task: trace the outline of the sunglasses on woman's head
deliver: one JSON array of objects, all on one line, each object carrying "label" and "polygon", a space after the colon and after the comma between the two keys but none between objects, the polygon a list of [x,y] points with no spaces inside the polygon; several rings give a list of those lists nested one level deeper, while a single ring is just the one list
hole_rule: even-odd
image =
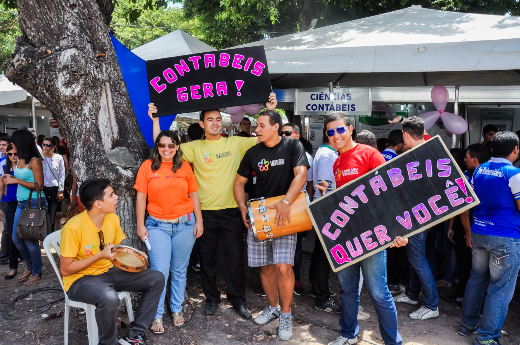
[{"label": "sunglasses on woman's head", "polygon": [[14,155],[15,156],[17,156],[17,152],[12,153],[8,152],[7,155],[10,157]]},{"label": "sunglasses on woman's head", "polygon": [[100,231],[102,230],[98,231],[98,233],[100,240],[100,251],[102,251],[103,250],[105,246],[104,239],[104,235],[102,231]]},{"label": "sunglasses on woman's head", "polygon": [[173,149],[176,147],[176,144],[172,143],[167,144],[159,143],[158,146],[160,148],[166,148],[164,147],[168,146],[168,148]]},{"label": "sunglasses on woman's head", "polygon": [[338,127],[336,128],[330,129],[326,131],[327,136],[330,137],[334,135],[335,134],[335,130],[338,134],[343,134],[346,130],[346,128],[344,127]]}]

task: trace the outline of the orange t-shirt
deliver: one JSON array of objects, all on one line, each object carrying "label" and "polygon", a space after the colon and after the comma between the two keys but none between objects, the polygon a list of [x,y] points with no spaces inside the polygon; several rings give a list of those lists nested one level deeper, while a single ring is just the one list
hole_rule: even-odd
[{"label": "orange t-shirt", "polygon": [[198,186],[194,174],[190,166],[187,162],[183,162],[181,167],[174,173],[172,169],[173,162],[163,162],[157,171],[152,171],[151,167],[152,161],[147,159],[139,169],[134,187],[138,191],[148,195],[148,204],[147,209],[149,214],[156,218],[168,220],[178,218],[186,214],[193,212],[193,201],[188,198],[188,193],[197,192]]}]

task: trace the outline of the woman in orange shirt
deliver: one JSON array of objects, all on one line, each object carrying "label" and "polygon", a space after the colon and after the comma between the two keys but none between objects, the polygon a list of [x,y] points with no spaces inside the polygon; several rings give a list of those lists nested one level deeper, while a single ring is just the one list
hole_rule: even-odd
[{"label": "woman in orange shirt", "polygon": [[[136,211],[137,215],[137,234],[144,242],[147,237],[152,248],[148,252],[152,269],[162,272],[166,282],[171,271],[171,293],[170,306],[173,313],[174,326],[181,326],[184,322],[182,311],[188,263],[195,239],[201,236],[203,232],[201,209],[198,193],[198,186],[190,165],[182,160],[181,142],[177,133],[166,129],[160,133],[155,142],[151,158],[143,162],[139,170],[134,187],[137,191]],[[151,328],[153,333],[161,335],[164,331],[162,317],[164,310],[165,287],[162,293],[154,321]],[[145,213],[147,209],[148,215],[145,223]]]}]

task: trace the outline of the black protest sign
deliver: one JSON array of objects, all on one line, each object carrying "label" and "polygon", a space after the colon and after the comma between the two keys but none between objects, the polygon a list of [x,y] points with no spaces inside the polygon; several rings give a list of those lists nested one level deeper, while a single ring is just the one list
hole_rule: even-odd
[{"label": "black protest sign", "polygon": [[308,209],[315,229],[327,255],[332,268],[336,272],[390,246],[396,236],[407,237],[412,236],[479,204],[479,201],[471,187],[439,136],[437,136],[409,151],[308,205]]},{"label": "black protest sign", "polygon": [[146,64],[151,102],[159,109],[156,117],[202,110],[258,103],[268,101],[271,90],[270,80],[265,53],[263,46],[250,47],[226,50],[190,55],[167,58],[147,61]]}]

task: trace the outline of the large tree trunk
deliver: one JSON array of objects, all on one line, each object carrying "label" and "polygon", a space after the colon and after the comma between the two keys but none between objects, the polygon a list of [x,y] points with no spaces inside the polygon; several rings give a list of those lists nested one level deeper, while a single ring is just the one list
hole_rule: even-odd
[{"label": "large tree trunk", "polygon": [[80,181],[95,177],[105,177],[110,179],[116,192],[119,196],[118,211],[122,227],[128,239],[127,245],[142,247],[136,234],[135,195],[133,187],[137,170],[147,155],[147,145],[139,128],[109,35],[108,23],[113,9],[112,2],[108,0],[18,0],[20,28],[23,35],[18,37],[13,58],[6,71],[7,78],[22,87],[33,95],[52,112],[63,130],[70,148],[73,167]]}]

